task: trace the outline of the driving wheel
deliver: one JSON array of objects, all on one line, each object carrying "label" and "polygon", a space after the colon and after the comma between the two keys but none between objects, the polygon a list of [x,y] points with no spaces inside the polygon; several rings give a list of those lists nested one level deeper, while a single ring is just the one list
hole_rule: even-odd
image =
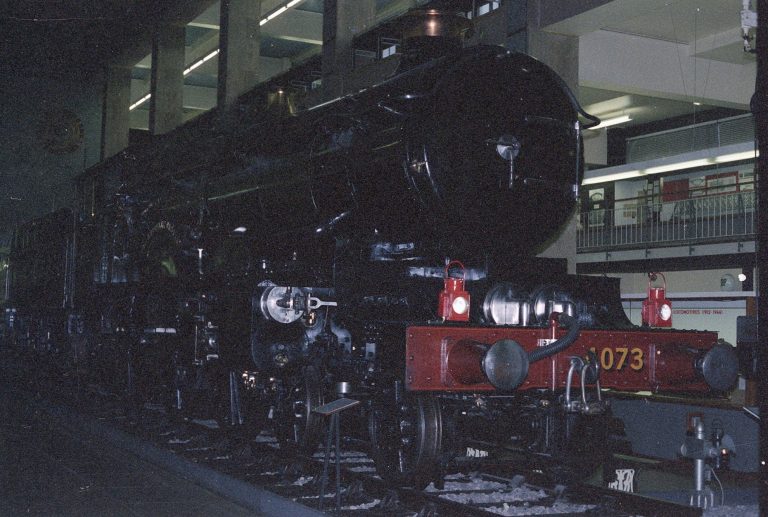
[{"label": "driving wheel", "polygon": [[320,370],[314,366],[308,366],[301,369],[299,373],[290,379],[285,396],[279,403],[275,417],[275,433],[282,449],[301,455],[310,455],[315,452],[321,440],[323,428],[323,418],[312,410],[324,404],[324,397]]},{"label": "driving wheel", "polygon": [[374,401],[369,417],[369,430],[371,438],[372,453],[377,473],[388,483],[394,486],[407,486],[421,489],[434,479],[439,465],[442,447],[443,427],[439,399],[431,394],[412,393],[398,395]]}]

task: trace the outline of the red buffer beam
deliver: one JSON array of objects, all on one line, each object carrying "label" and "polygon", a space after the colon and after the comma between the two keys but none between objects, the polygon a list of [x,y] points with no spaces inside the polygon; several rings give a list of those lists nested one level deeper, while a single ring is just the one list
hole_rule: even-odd
[{"label": "red buffer beam", "polygon": [[[409,390],[420,391],[473,392],[490,391],[517,385],[517,390],[536,389],[565,389],[572,358],[578,357],[600,365],[600,385],[605,388],[634,391],[681,391],[702,393],[728,389],[737,376],[737,359],[730,346],[717,344],[717,334],[713,332],[663,330],[582,330],[573,344],[565,350],[549,357],[527,364],[527,356],[532,351],[563,337],[567,332],[561,328],[425,326],[416,326],[407,328],[406,343],[406,385]],[[511,375],[520,381],[505,385],[495,379],[506,379]],[[510,353],[509,349],[521,351]]]}]

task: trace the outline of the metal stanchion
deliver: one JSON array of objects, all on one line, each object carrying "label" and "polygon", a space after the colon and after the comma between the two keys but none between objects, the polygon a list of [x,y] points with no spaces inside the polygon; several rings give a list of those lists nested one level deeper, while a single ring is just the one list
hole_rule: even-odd
[{"label": "metal stanchion", "polygon": [[345,410],[360,404],[359,400],[344,398],[340,398],[336,400],[314,409],[313,412],[327,417],[331,417],[328,423],[325,450],[323,469],[323,474],[321,479],[320,500],[320,509],[323,509],[326,486],[328,479],[328,472],[330,460],[331,443],[335,434],[335,442],[336,500],[336,510],[340,512],[341,506],[341,490],[340,467],[340,458],[341,454],[340,445],[340,413]]}]

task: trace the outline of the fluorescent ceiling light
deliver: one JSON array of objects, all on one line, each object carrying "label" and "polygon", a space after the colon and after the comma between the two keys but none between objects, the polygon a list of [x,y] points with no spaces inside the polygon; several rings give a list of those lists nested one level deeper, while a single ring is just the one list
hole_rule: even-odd
[{"label": "fluorescent ceiling light", "polygon": [[759,155],[758,151],[749,150],[751,151],[746,151],[718,156],[714,158],[714,163],[726,163],[728,162],[745,160],[755,158]]},{"label": "fluorescent ceiling light", "polygon": [[631,117],[627,115],[623,115],[618,117],[608,119],[601,121],[601,123],[596,126],[588,128],[594,130],[624,123],[630,121]]},{"label": "fluorescent ceiling light", "polygon": [[[191,64],[190,66],[183,70],[183,76],[188,76],[191,72],[219,54],[220,50],[219,49],[215,49],[204,57],[199,59]],[[137,101],[129,106],[129,112],[135,109],[147,101],[151,98],[151,93],[148,93]]]},{"label": "fluorescent ceiling light", "polygon": [[134,103],[129,106],[129,111],[131,111],[135,109],[142,104],[147,101],[151,98],[151,93],[148,93],[143,97],[138,100]]},{"label": "fluorescent ceiling light", "polygon": [[269,21],[273,19],[287,11],[287,6],[283,6],[273,12],[264,19],[267,21]]},{"label": "fluorescent ceiling light", "polygon": [[[260,20],[260,27],[284,13],[289,9],[296,6],[306,0],[291,0],[265,17]],[[202,58],[194,62],[183,71],[183,75],[186,76],[194,70],[206,62],[219,54],[220,49],[216,49]],[[151,98],[151,92],[140,99],[135,103],[129,106],[129,111],[133,110]]]},{"label": "fluorescent ceiling light", "polygon": [[698,167],[710,165],[715,162],[713,158],[703,158],[664,165],[646,168],[640,171],[644,174],[656,174],[678,170]]},{"label": "fluorescent ceiling light", "polygon": [[633,170],[597,177],[584,179],[582,182],[582,185],[587,185],[600,183],[613,182],[621,180],[629,179],[637,177],[641,175],[639,168],[638,170]]},{"label": "fluorescent ceiling light", "polygon": [[[286,12],[287,10],[296,6],[306,0],[291,0],[268,15],[260,20],[260,26],[262,26]],[[216,49],[204,57],[194,62],[183,71],[184,77],[206,62],[219,54],[220,49]],[[133,110],[151,98],[151,94],[148,94],[135,103],[129,106],[129,111]]]},{"label": "fluorescent ceiling light", "polygon": [[716,156],[686,160],[648,167],[631,169],[589,178],[583,180],[582,185],[587,185],[610,182],[640,177],[674,171],[676,171],[705,166],[740,161],[756,158],[760,153],[756,150],[734,152]]},{"label": "fluorescent ceiling light", "polygon": [[188,67],[183,71],[183,75],[186,76],[194,70],[202,65],[206,62],[215,57],[219,54],[220,50],[219,49],[215,49],[207,55],[200,59],[194,62]]},{"label": "fluorescent ceiling light", "polygon": [[291,0],[268,15],[260,20],[259,24],[262,26],[279,16],[285,12],[289,9],[296,6],[305,0]]}]

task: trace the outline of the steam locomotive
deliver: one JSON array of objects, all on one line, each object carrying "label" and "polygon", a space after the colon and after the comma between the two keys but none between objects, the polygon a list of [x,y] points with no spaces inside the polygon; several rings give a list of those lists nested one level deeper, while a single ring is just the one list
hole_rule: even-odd
[{"label": "steam locomotive", "polygon": [[78,208],[55,213],[18,228],[13,245],[6,316],[7,334],[17,345],[47,353],[56,372],[77,369],[124,389],[135,403],[157,400],[178,411],[214,415],[221,424],[255,432],[272,426],[284,446],[303,454],[315,450],[324,423],[314,409],[340,396],[360,399],[378,474],[394,484],[422,486],[435,478],[472,443],[501,443],[573,472],[595,460],[594,444],[606,441],[610,411],[604,389],[702,394],[727,390],[736,379],[736,359],[730,347],[717,344],[716,333],[638,328],[629,323],[621,308],[618,283],[614,279],[568,275],[561,261],[535,257],[538,250],[559,233],[574,209],[583,170],[581,128],[596,121],[582,110],[558,75],[534,58],[497,47],[449,45],[441,54],[406,52],[403,67],[391,78],[369,89],[293,114],[262,110],[257,118],[248,104],[218,126],[210,116],[160,139],[153,147],[130,149],[87,172],[80,180]]}]

